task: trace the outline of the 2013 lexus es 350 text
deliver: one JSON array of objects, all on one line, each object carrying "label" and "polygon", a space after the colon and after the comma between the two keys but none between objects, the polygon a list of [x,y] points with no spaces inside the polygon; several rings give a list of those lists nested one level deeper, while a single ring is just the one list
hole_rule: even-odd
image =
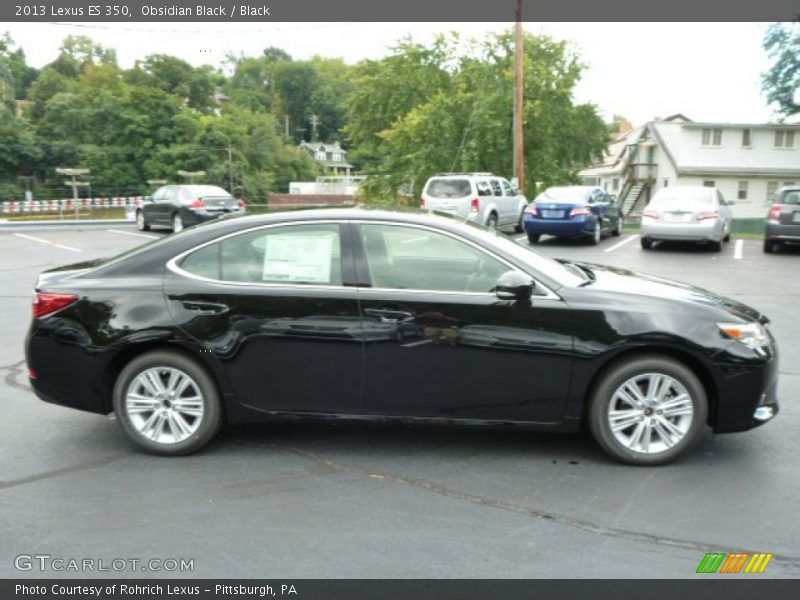
[{"label": "2013 lexus es 350 text", "polygon": [[708,426],[719,433],[749,430],[777,415],[777,350],[765,316],[747,306],[696,287],[600,265],[554,260],[497,232],[438,215],[358,208],[314,210],[227,219],[187,229],[113,258],[72,265],[44,272],[36,285],[26,355],[33,390],[45,401],[102,414],[114,412],[125,433],[143,449],[164,455],[188,454],[208,444],[223,425],[290,417],[375,419],[571,431],[587,426],[601,447],[618,460],[634,464],[663,464],[684,453]]}]

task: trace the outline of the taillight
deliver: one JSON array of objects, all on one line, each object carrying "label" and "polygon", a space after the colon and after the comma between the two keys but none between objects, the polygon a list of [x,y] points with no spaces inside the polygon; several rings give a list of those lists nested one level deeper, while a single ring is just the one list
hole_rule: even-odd
[{"label": "taillight", "polygon": [[238,205],[239,209],[245,209],[246,204],[244,200],[243,199],[239,199],[238,201]]},{"label": "taillight", "polygon": [[480,205],[479,200],[478,198],[474,198],[471,202],[471,212],[475,213],[479,213],[480,211]]},{"label": "taillight", "polygon": [[585,207],[580,207],[576,208],[573,208],[570,212],[570,216],[583,216],[590,215],[591,213],[590,209],[589,209]]},{"label": "taillight", "polygon": [[38,377],[38,373],[37,369],[29,368],[28,373],[29,379],[37,379]]},{"label": "taillight", "polygon": [[195,210],[205,209],[206,205],[204,201],[200,199],[197,199],[191,203],[190,208],[190,209]]},{"label": "taillight", "polygon": [[62,294],[34,292],[32,310],[33,318],[41,318],[49,315],[69,306],[78,300],[78,296],[71,294]]},{"label": "taillight", "polygon": [[643,216],[655,219],[659,219],[660,215],[659,211],[652,209],[648,209],[643,212]]},{"label": "taillight", "polygon": [[420,208],[424,208],[425,206],[425,201],[424,197],[421,197],[420,200],[420,205],[419,203]]},{"label": "taillight", "polygon": [[781,212],[781,206],[775,203],[770,209],[768,216],[768,220],[773,221],[779,221]]},{"label": "taillight", "polygon": [[534,216],[538,216],[539,214],[538,208],[535,205],[531,204],[527,205],[523,212],[525,212]]},{"label": "taillight", "polygon": [[698,220],[710,219],[714,219],[719,217],[719,211],[701,211],[696,218]]}]

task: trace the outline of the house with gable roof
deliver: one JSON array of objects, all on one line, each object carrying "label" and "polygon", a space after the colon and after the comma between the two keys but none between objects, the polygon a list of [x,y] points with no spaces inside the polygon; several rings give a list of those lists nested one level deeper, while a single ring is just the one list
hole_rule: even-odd
[{"label": "house with gable roof", "polygon": [[658,188],[674,185],[701,185],[718,188],[725,198],[734,202],[733,210],[736,218],[762,218],[776,191],[782,187],[800,182],[800,123],[727,123],[695,122],[680,113],[663,119],[657,119],[619,135],[609,143],[604,160],[578,172],[582,182],[588,185],[598,185],[617,196],[625,216],[637,216]]}]

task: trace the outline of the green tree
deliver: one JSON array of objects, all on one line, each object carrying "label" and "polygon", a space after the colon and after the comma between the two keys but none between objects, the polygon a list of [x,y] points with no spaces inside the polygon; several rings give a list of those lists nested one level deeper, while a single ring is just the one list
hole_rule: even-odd
[{"label": "green tree", "polygon": [[800,23],[773,23],[768,28],[764,37],[763,46],[772,62],[770,69],[762,74],[762,90],[766,95],[768,102],[777,104],[779,111],[786,116],[800,113],[800,98],[797,93],[800,88]]},{"label": "green tree", "polygon": [[214,80],[214,71],[209,67],[194,68],[187,62],[176,57],[160,54],[149,55],[144,61],[138,61],[133,69],[125,75],[128,82],[141,86],[150,86],[158,88],[168,93],[185,99],[188,106],[203,112],[208,112],[213,108]]}]

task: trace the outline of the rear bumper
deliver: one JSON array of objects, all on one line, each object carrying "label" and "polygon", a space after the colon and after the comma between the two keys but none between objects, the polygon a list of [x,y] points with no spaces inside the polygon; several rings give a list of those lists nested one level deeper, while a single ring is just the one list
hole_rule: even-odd
[{"label": "rear bumper", "polygon": [[581,216],[572,218],[568,220],[558,219],[546,219],[535,217],[526,212],[523,219],[523,224],[526,232],[538,234],[552,235],[562,237],[576,237],[589,235],[593,234],[597,225],[597,216]]},{"label": "rear bumper", "polygon": [[722,223],[711,221],[704,221],[689,223],[664,223],[643,217],[640,234],[642,238],[654,240],[695,241],[721,241],[724,236]]},{"label": "rear bumper", "polygon": [[185,209],[182,213],[183,222],[187,225],[200,223],[214,220],[222,216],[234,214],[244,214],[245,211],[239,208],[223,211],[196,211]]},{"label": "rear bumper", "polygon": [[788,224],[772,223],[768,222],[766,228],[765,235],[767,239],[778,241],[787,241],[800,242],[800,224]]}]

